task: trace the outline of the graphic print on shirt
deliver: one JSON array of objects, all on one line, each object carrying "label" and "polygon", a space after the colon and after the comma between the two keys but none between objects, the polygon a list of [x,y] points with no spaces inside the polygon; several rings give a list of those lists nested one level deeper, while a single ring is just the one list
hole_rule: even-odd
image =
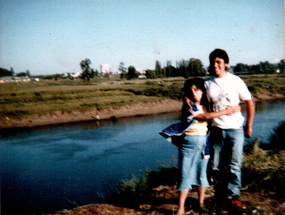
[{"label": "graphic print on shirt", "polygon": [[219,85],[216,83],[215,82],[216,87],[215,88],[216,91],[215,96],[211,95],[209,99],[210,110],[213,112],[217,112],[218,111],[225,110],[229,105],[230,107],[231,102],[229,96],[229,94],[221,89]]}]

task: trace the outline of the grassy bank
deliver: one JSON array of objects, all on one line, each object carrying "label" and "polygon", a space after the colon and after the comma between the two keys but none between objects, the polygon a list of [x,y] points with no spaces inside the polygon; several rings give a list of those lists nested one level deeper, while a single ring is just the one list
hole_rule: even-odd
[{"label": "grassy bank", "polygon": [[[81,80],[65,80],[51,81],[8,83],[0,84],[0,119],[9,118],[23,118],[32,115],[40,115],[60,111],[64,112],[98,110],[110,107],[115,107],[142,102],[148,102],[160,100],[166,98],[170,98],[180,100],[182,95],[181,90],[185,80],[184,78],[171,78],[147,80],[121,80],[115,79],[104,79],[90,80],[90,82],[85,82]],[[244,79],[250,90],[257,99],[262,99],[262,95],[273,96],[278,95],[284,95],[284,75],[254,75],[241,77]]]},{"label": "grassy bank", "polygon": [[[204,205],[206,210],[204,214],[283,214],[284,210],[280,207],[285,201],[285,170],[284,166],[285,162],[284,139],[283,133],[280,137],[282,140],[282,147],[275,147],[275,144],[268,144],[270,149],[264,149],[258,138],[252,145],[248,146],[243,155],[242,178],[243,184],[241,190],[241,200],[247,205],[247,209],[229,208],[224,205],[213,203]],[[155,205],[171,203],[177,205],[178,196],[169,195],[171,189],[177,185],[178,181],[178,168],[171,166],[161,166],[158,170],[146,171],[142,179],[138,179],[134,177],[130,180],[123,181],[117,194],[110,199],[110,203],[122,207],[126,207],[135,208],[143,204],[150,204]],[[187,203],[192,207],[187,209],[193,214],[199,214],[195,208],[197,204],[197,198],[191,190],[188,197]],[[285,120],[278,127],[284,132]],[[256,199],[256,195],[266,200],[262,204],[262,200]],[[214,195],[207,196],[206,191],[206,201]],[[256,207],[255,202],[262,206]],[[155,211],[152,207],[148,212]],[[164,194],[160,195],[157,191],[158,190]],[[250,200],[256,200],[253,202]]]}]

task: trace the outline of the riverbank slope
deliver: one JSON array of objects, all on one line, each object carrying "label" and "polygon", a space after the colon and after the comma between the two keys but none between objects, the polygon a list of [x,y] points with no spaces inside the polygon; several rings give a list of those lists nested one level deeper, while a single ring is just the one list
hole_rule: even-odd
[{"label": "riverbank slope", "polygon": [[20,119],[14,118],[7,118],[0,121],[0,128],[10,128],[29,127],[33,127],[51,125],[68,123],[88,121],[92,121],[104,120],[114,118],[133,117],[147,115],[153,115],[169,113],[175,112],[179,112],[181,108],[182,103],[180,101],[169,99],[164,100],[133,104],[123,106],[119,107],[110,107],[110,108],[83,112],[79,111],[75,111],[67,112],[58,111],[52,114],[38,115],[29,116],[25,118]]},{"label": "riverbank slope", "polygon": [[[34,115],[23,118],[11,118],[7,117],[0,121],[0,129],[14,128],[27,127],[34,127],[52,125],[87,121],[91,121],[106,120],[114,118],[115,119],[127,117],[132,117],[148,115],[153,115],[171,113],[180,112],[182,104],[182,102],[177,100],[169,99],[162,100],[150,102],[143,102],[117,107],[112,107],[104,109],[97,109],[90,111],[83,112],[81,111],[73,111],[67,112],[61,111],[57,111],[52,114],[38,115]],[[285,96],[278,94],[273,96],[265,94],[260,94],[258,98],[262,98],[261,100],[253,99],[257,102],[268,102],[280,100],[284,100]]]}]

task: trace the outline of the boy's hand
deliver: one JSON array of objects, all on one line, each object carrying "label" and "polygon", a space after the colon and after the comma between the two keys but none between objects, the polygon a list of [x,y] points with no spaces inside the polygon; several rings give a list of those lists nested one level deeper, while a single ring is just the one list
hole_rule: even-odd
[{"label": "boy's hand", "polygon": [[246,138],[250,138],[252,135],[252,127],[250,126],[244,126],[244,135]]}]

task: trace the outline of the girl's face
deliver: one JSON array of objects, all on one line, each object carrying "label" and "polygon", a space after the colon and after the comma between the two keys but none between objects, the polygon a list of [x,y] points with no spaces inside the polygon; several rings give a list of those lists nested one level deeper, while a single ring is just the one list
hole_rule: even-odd
[{"label": "girl's face", "polygon": [[202,90],[197,87],[198,86],[192,85],[190,89],[191,93],[191,96],[192,98],[195,102],[200,104],[200,103],[202,99],[203,94]]}]

